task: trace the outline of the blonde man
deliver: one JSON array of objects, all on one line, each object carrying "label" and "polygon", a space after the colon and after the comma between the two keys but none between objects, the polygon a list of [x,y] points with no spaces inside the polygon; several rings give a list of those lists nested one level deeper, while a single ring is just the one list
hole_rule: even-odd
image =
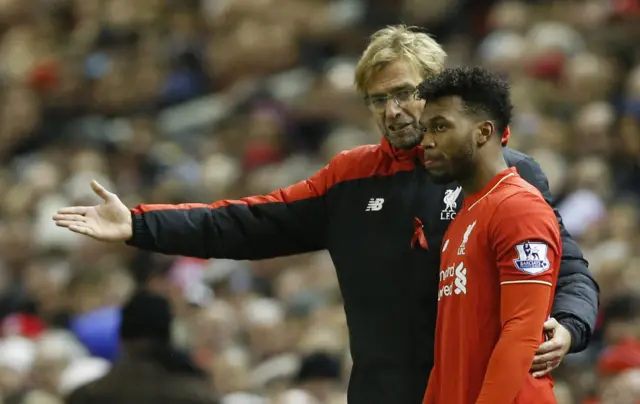
[{"label": "blonde man", "polygon": [[[129,210],[115,195],[93,181],[92,188],[105,202],[96,206],[63,208],[53,217],[57,225],[103,241],[124,241],[139,248],[165,253],[208,258],[254,260],[328,249],[332,257],[340,284],[349,328],[353,367],[348,394],[350,404],[416,404],[421,402],[433,362],[433,344],[439,276],[439,253],[444,233],[463,199],[458,184],[434,184],[422,166],[423,154],[419,146],[423,134],[417,121],[425,103],[415,97],[417,85],[427,76],[442,70],[446,54],[438,44],[426,34],[404,26],[394,26],[375,32],[357,67],[356,83],[383,136],[382,144],[362,146],[339,154],[325,167],[309,179],[270,194],[204,204],[166,205],[141,205]],[[533,369],[543,372],[558,364],[571,345],[576,350],[583,349],[593,328],[597,306],[597,287],[590,276],[579,249],[563,229],[565,251],[553,314],[565,327],[552,320],[549,325],[553,339],[537,359],[545,367]],[[550,199],[545,177],[532,158],[505,148],[505,158],[527,180],[535,185]]]}]

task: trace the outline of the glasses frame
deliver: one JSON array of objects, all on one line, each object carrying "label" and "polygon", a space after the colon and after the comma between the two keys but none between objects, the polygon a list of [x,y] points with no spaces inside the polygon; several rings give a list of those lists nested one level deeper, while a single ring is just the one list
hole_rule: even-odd
[{"label": "glasses frame", "polygon": [[385,110],[389,100],[393,100],[397,106],[401,106],[409,101],[418,99],[418,88],[411,88],[409,89],[401,89],[384,95],[368,96],[364,96],[364,102],[367,107],[373,111],[380,111]]}]

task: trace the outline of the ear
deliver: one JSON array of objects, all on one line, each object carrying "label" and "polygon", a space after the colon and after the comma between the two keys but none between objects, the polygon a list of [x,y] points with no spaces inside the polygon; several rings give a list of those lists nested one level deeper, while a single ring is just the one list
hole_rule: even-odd
[{"label": "ear", "polygon": [[477,129],[478,134],[477,139],[478,146],[481,146],[489,142],[495,133],[495,127],[491,121],[485,121],[478,124]]}]

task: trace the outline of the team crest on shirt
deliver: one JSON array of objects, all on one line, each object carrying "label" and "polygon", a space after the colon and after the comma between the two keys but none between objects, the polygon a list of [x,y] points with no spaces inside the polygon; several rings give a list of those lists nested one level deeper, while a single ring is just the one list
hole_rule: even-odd
[{"label": "team crest on shirt", "polygon": [[477,222],[478,221],[474,221],[473,223],[468,226],[463,236],[463,238],[458,250],[457,254],[460,255],[465,255],[465,253],[466,245],[473,230]]},{"label": "team crest on shirt", "polygon": [[449,189],[445,191],[445,195],[443,200],[445,207],[441,212],[440,216],[441,220],[453,220],[457,213],[457,201],[463,188],[459,186],[455,189]]},{"label": "team crest on shirt", "polygon": [[550,263],[548,259],[548,248],[547,244],[540,242],[532,242],[526,241],[523,243],[515,245],[515,248],[519,258],[514,259],[514,263],[517,269],[523,272],[534,275],[544,272],[550,268]]}]

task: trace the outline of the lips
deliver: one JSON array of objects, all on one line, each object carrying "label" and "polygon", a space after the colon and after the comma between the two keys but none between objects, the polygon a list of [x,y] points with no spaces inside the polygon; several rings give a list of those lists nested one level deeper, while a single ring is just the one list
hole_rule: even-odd
[{"label": "lips", "polygon": [[424,161],[424,166],[427,167],[433,167],[441,164],[445,160],[441,157],[429,156],[425,156]]},{"label": "lips", "polygon": [[391,131],[399,131],[404,129],[412,125],[412,122],[408,122],[404,123],[399,123],[388,126]]}]

